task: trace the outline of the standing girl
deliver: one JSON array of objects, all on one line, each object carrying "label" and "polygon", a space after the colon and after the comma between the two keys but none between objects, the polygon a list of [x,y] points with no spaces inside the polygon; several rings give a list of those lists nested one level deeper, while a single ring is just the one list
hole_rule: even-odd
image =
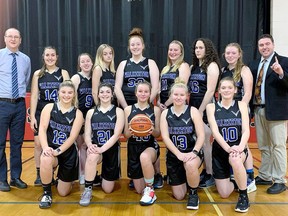
[{"label": "standing girl", "polygon": [[211,131],[207,124],[208,123],[205,109],[207,104],[212,102],[216,88],[220,72],[220,63],[218,55],[211,40],[204,38],[199,38],[193,43],[191,73],[189,81],[190,97],[189,104],[197,108],[203,117],[205,133],[205,140],[203,148],[204,152],[204,168],[200,176],[201,180],[200,181],[199,187],[203,188],[215,185],[215,182],[212,175],[212,147],[210,143]]},{"label": "standing girl", "polygon": [[65,80],[69,80],[69,75],[67,71],[62,69],[57,66],[58,56],[57,52],[55,48],[51,46],[44,47],[44,50],[42,55],[43,63],[43,67],[35,72],[32,79],[31,91],[30,108],[30,115],[31,119],[30,126],[34,133],[34,141],[35,145],[34,150],[34,157],[36,166],[37,176],[34,182],[34,186],[41,186],[40,169],[40,157],[42,150],[39,140],[38,134],[39,130],[40,118],[40,114],[45,105],[49,103],[53,103],[58,100],[58,89],[60,84]]},{"label": "standing girl", "polygon": [[[156,161],[160,154],[159,145],[155,139],[160,136],[160,111],[159,107],[151,105],[150,101],[151,91],[152,87],[150,83],[146,82],[138,83],[135,89],[135,94],[137,99],[137,103],[129,106],[124,109],[125,117],[125,127],[124,134],[128,139],[128,177],[133,179],[134,186],[136,190],[139,194],[143,192],[143,195],[140,201],[140,205],[150,205],[154,203],[157,198],[155,194],[153,185],[155,172],[153,165]],[[154,126],[151,130],[149,135],[142,137],[135,136],[131,130],[130,131],[129,123],[133,117],[138,114],[144,114],[148,116],[152,121]]]},{"label": "standing girl", "polygon": [[85,140],[87,144],[87,158],[85,168],[85,189],[81,197],[80,205],[84,206],[88,206],[92,197],[92,193],[93,181],[96,175],[96,168],[98,163],[102,162],[102,188],[105,193],[111,193],[114,188],[115,182],[120,176],[120,162],[119,158],[120,152],[119,153],[120,144],[118,139],[122,132],[124,127],[124,111],[112,104],[113,96],[113,88],[111,84],[101,83],[98,91],[98,100],[99,102],[96,108],[90,110],[88,111],[85,123]]},{"label": "standing girl", "polygon": [[[88,111],[88,110],[94,106],[94,103],[92,95],[92,86],[91,73],[93,64],[92,59],[92,57],[87,53],[83,53],[78,56],[78,64],[77,69],[78,73],[72,76],[71,80],[73,83],[77,91],[78,101],[78,107],[82,113],[84,118],[84,120]],[[86,149],[87,147],[85,143],[83,134],[85,129],[81,130],[79,135],[76,141],[79,153],[79,180],[80,184],[84,184],[85,182],[84,176],[86,157]]]},{"label": "standing girl", "polygon": [[59,101],[54,103],[47,104],[41,112],[41,118],[39,130],[39,139],[43,150],[41,155],[40,172],[41,179],[44,192],[39,204],[39,208],[47,208],[51,207],[52,201],[52,195],[51,186],[53,169],[59,166],[57,175],[58,179],[57,190],[60,196],[67,196],[70,192],[72,188],[72,184],[74,180],[78,179],[78,154],[76,144],[75,142],[84,121],[82,113],[77,107],[77,93],[72,81],[65,81],[59,85]]},{"label": "standing girl", "polygon": [[173,106],[163,111],[161,117],[161,135],[168,150],[166,158],[167,173],[169,180],[169,185],[171,185],[173,195],[177,200],[181,200],[185,198],[187,191],[187,183],[190,188],[188,201],[187,204],[187,209],[199,209],[199,199],[197,189],[200,179],[198,170],[202,162],[203,158],[202,146],[205,138],[202,117],[196,108],[186,105],[186,101],[188,94],[188,89],[186,84],[177,79],[171,89],[171,97],[173,101]]},{"label": "standing girl", "polygon": [[235,211],[240,212],[247,212],[249,207],[249,201],[247,193],[247,177],[244,163],[247,157],[247,145],[250,134],[249,127],[249,118],[247,104],[241,101],[237,101],[233,99],[234,95],[238,90],[232,77],[226,77],[220,81],[218,90],[221,97],[221,100],[212,104],[207,105],[207,114],[209,122],[214,138],[212,153],[213,174],[216,182],[216,186],[219,193],[222,198],[228,198],[235,188],[234,184],[230,180],[230,167],[232,167],[236,183],[239,189],[239,195],[238,202],[235,208]]},{"label": "standing girl", "polygon": [[160,91],[160,97],[158,101],[158,105],[162,111],[168,107],[172,106],[173,102],[171,97],[169,97],[169,93],[170,89],[174,82],[177,77],[181,77],[182,81],[183,79],[186,85],[187,84],[189,79],[190,74],[189,65],[185,62],[184,61],[184,48],[183,44],[179,41],[177,40],[173,40],[169,45],[167,57],[167,63],[166,65],[161,72],[160,82],[161,86]]}]

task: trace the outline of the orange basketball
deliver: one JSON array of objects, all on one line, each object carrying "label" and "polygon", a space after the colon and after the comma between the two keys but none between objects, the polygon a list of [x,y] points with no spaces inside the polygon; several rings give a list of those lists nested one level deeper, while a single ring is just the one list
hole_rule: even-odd
[{"label": "orange basketball", "polygon": [[147,115],[143,114],[136,114],[131,120],[129,124],[130,124],[130,128],[133,132],[134,135],[140,137],[148,136],[149,132],[153,126],[153,122],[151,120]]}]

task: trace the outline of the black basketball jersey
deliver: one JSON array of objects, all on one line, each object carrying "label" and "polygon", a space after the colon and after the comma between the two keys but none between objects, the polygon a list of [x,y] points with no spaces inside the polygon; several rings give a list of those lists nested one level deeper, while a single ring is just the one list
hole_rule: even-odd
[{"label": "black basketball jersey", "polygon": [[143,60],[138,63],[136,63],[130,59],[128,59],[124,68],[124,76],[123,80],[122,91],[127,102],[129,106],[130,105],[134,104],[138,101],[135,95],[135,89],[137,84],[141,82],[146,81],[150,83],[150,76],[149,69],[148,60],[149,59],[145,58]]},{"label": "black basketball jersey", "polygon": [[94,101],[92,95],[92,81],[91,77],[89,80],[87,77],[83,76],[79,73],[78,73],[80,80],[77,91],[78,96],[78,100],[79,104],[78,103],[79,108],[83,114],[84,118],[85,118],[87,113],[90,108],[94,106]]},{"label": "black basketball jersey", "polygon": [[[215,119],[220,133],[226,142],[231,146],[235,145],[239,145],[242,135],[242,124],[241,113],[238,104],[237,100],[233,102],[232,106],[227,109],[223,107],[222,106],[220,101],[216,103],[215,104]],[[219,145],[215,139],[214,143],[218,145]]]},{"label": "black basketball jersey", "polygon": [[167,113],[166,118],[168,125],[168,129],[170,138],[179,151],[184,152],[191,152],[193,149],[195,145],[196,140],[194,139],[196,138],[195,127],[192,119],[190,114],[191,108],[190,106],[186,105],[185,112],[178,116],[174,113],[174,109],[173,107],[169,108]]},{"label": "black basketball jersey", "polygon": [[100,79],[100,82],[103,83],[108,83],[112,85],[114,89],[115,83],[115,74],[109,70],[107,68],[106,72],[105,70],[102,70],[102,75]]},{"label": "black basketball jersey", "polygon": [[38,83],[39,95],[38,99],[37,108],[38,110],[42,110],[46,104],[51,103],[52,103],[58,100],[58,91],[60,83],[64,82],[63,81],[62,70],[59,68],[58,70],[52,73],[50,73],[45,71],[43,76],[38,78]]},{"label": "black basketball jersey", "polygon": [[55,102],[51,111],[49,124],[47,130],[47,138],[49,146],[52,145],[56,146],[55,145],[59,146],[63,144],[67,139],[70,135],[73,123],[76,117],[76,110],[78,110],[74,107],[70,107],[72,108],[67,112],[63,114],[60,109],[60,104],[57,102]]},{"label": "black basketball jersey", "polygon": [[[234,97],[235,100],[242,100],[244,93],[244,87],[242,77],[240,77],[240,79],[237,83],[236,81],[237,92]],[[229,70],[228,66],[227,68],[226,66],[221,74],[221,79],[225,77],[233,77],[233,75],[235,71],[234,69],[230,70]]]},{"label": "black basketball jersey", "polygon": [[173,67],[170,67],[169,71],[161,76],[160,81],[161,85],[160,100],[163,104],[168,100],[169,96],[169,92],[172,85],[173,85],[176,78],[179,77],[179,70],[177,69],[176,71],[172,72],[171,71]]},{"label": "black basketball jersey", "polygon": [[190,99],[203,99],[207,90],[207,73],[204,71],[198,66],[193,70],[191,70],[191,74],[189,80]]},{"label": "black basketball jersey", "polygon": [[110,109],[105,113],[103,113],[97,106],[94,110],[93,114],[91,118],[92,139],[92,143],[99,145],[97,146],[101,146],[103,145],[114,135],[114,131],[117,119],[116,110],[116,108],[113,104]]},{"label": "black basketball jersey", "polygon": [[[130,115],[128,117],[128,122],[130,122],[133,117],[138,114],[144,114],[148,116],[153,123],[154,125],[155,123],[155,119],[154,108],[153,108],[149,105],[143,110],[139,109],[137,105],[138,104],[133,104],[132,106]],[[154,143],[155,138],[151,135],[150,135],[142,137],[132,136],[128,139],[128,143],[131,144],[137,144],[140,142],[150,143]]]}]

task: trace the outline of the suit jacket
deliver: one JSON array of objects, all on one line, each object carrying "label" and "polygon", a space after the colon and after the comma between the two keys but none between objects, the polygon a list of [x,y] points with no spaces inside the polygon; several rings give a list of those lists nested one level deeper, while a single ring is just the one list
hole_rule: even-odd
[{"label": "suit jacket", "polygon": [[[279,56],[276,52],[273,57],[267,70],[265,81],[265,111],[266,119],[271,121],[280,120],[288,120],[288,58],[283,56]],[[253,84],[252,97],[250,101],[250,108],[253,114],[254,112],[254,108],[253,104],[255,91],[255,85],[257,78],[257,73],[259,64],[262,59],[257,59],[249,64],[249,67],[252,73],[253,77]],[[272,70],[270,66],[275,62],[275,56],[277,56],[278,62],[282,67],[284,74],[284,78],[280,79],[278,74]]]}]

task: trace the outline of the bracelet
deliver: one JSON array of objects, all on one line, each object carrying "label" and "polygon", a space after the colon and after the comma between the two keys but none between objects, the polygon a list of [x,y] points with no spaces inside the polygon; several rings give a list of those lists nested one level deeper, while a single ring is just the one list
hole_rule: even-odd
[{"label": "bracelet", "polygon": [[191,151],[196,155],[198,156],[199,155],[199,151],[198,151],[194,149]]}]

